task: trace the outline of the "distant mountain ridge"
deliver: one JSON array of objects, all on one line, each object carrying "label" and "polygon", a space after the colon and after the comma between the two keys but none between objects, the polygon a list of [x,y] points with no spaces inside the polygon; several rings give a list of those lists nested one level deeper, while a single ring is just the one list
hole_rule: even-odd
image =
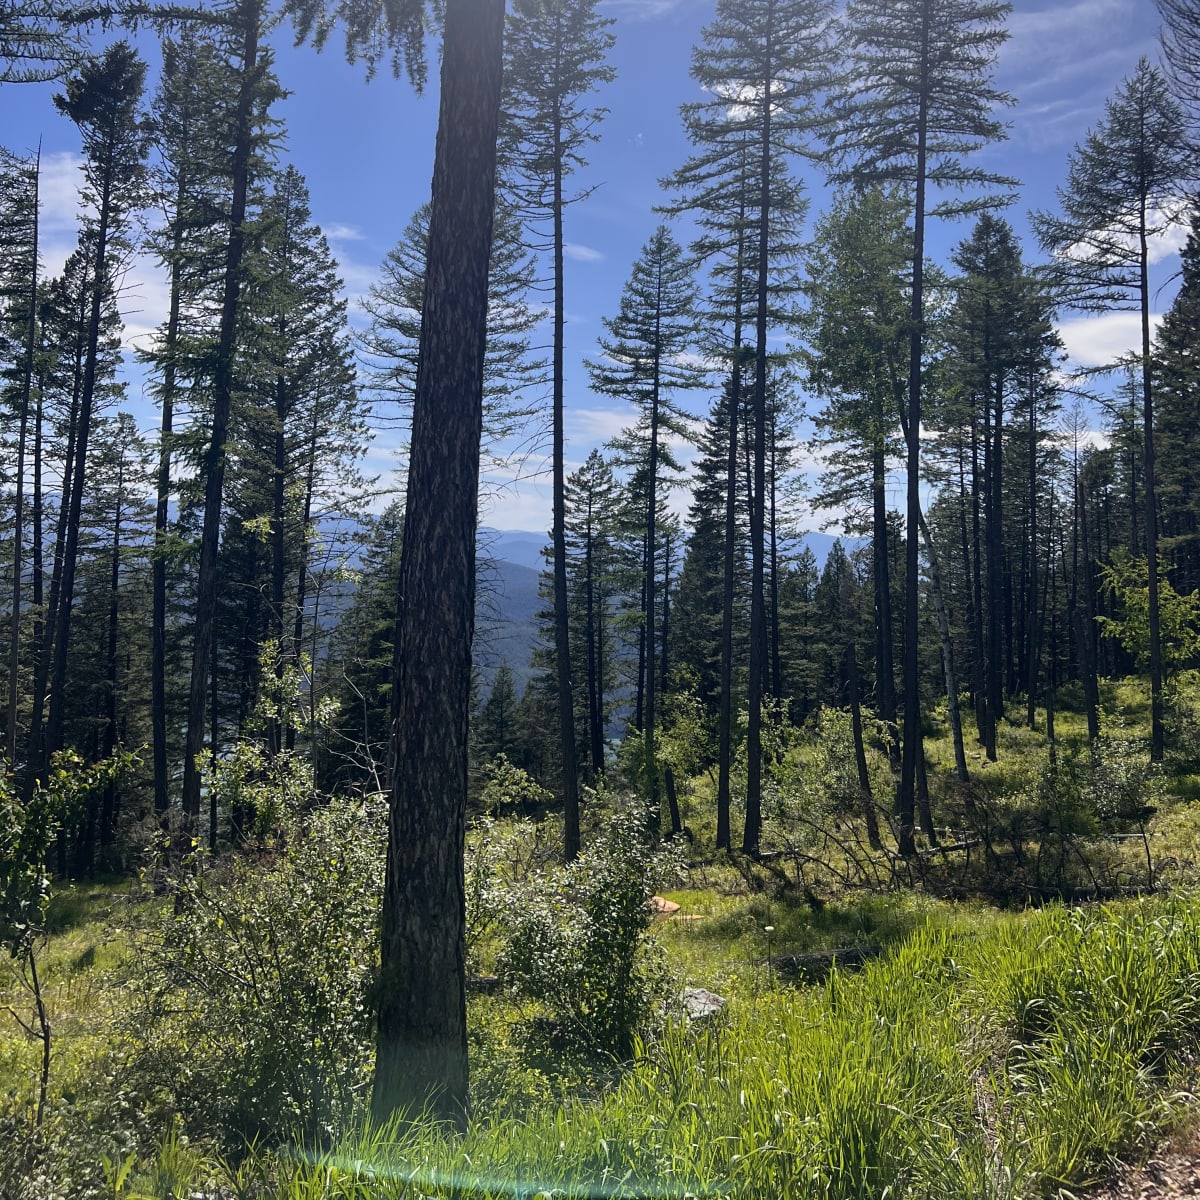
[{"label": "distant mountain ridge", "polygon": [[[549,565],[542,551],[551,544],[549,533],[479,527],[475,662],[479,674],[481,694],[487,695],[499,665],[506,662],[514,673],[518,695],[534,674],[529,661],[539,641],[538,614],[550,605],[539,595],[539,579]],[[812,551],[819,569],[823,567],[838,536],[820,532],[806,532],[789,545],[786,552],[792,558],[806,547]],[[848,553],[867,543],[864,538],[840,537]]]}]

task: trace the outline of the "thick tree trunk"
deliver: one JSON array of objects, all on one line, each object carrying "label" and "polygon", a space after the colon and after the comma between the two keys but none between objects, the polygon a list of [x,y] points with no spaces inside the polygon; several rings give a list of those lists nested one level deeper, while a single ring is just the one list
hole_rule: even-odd
[{"label": "thick tree trunk", "polygon": [[395,689],[394,768],[382,928],[377,1057],[372,1104],[373,1117],[382,1123],[400,1109],[415,1117],[421,1110],[463,1126],[468,1110],[466,1017],[464,854],[479,452],[482,423],[482,391],[503,41],[503,0],[449,0],[446,6],[440,107],[401,565]]}]

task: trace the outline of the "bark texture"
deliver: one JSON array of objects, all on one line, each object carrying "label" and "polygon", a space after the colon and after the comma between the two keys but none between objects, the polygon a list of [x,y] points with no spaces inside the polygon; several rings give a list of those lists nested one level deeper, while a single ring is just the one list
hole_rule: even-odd
[{"label": "bark texture", "polygon": [[482,393],[503,35],[503,0],[449,0],[446,7],[440,110],[401,566],[395,689],[394,765],[387,871],[382,922],[380,1007],[373,1113],[381,1121],[400,1109],[465,1123],[468,1103],[465,985],[465,907],[463,861],[467,783],[467,740],[473,624],[477,482],[482,415]]}]

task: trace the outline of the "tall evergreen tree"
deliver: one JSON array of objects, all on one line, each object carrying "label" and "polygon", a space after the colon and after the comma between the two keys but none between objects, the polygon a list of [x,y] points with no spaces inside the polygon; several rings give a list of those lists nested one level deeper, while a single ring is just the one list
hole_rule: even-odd
[{"label": "tall evergreen tree", "polygon": [[130,249],[127,237],[133,217],[144,200],[145,161],[149,137],[139,111],[146,67],[127,43],[117,42],[68,82],[65,93],[55,96],[55,105],[77,125],[82,137],[85,161],[84,195],[94,212],[86,224],[90,289],[73,457],[67,464],[70,481],[70,501],[63,544],[49,688],[49,708],[46,729],[38,744],[42,755],[34,757],[36,772],[44,771],[49,754],[61,748],[69,642],[83,498],[87,473],[87,457],[101,358],[101,338],[106,300]]},{"label": "tall evergreen tree", "polygon": [[[483,441],[484,469],[508,457],[513,439],[521,437],[535,413],[530,392],[545,379],[545,363],[531,354],[531,335],[542,314],[525,299],[534,279],[535,261],[521,239],[522,229],[513,214],[501,208],[496,217],[489,276],[489,303],[485,374]],[[407,426],[415,389],[425,268],[428,245],[429,205],[425,205],[414,214],[397,245],[385,257],[379,282],[372,284],[364,305],[372,321],[360,340],[367,357],[367,380],[389,403],[376,409],[377,420]]]},{"label": "tall evergreen tree", "polygon": [[[845,194],[831,213],[818,225],[808,269],[810,306],[806,321],[809,340],[809,380],[826,403],[815,417],[819,443],[827,448],[827,460],[815,506],[848,509],[854,526],[871,530],[875,600],[875,703],[879,718],[894,732],[897,718],[894,667],[890,526],[887,498],[888,475],[901,455],[900,420],[907,383],[904,366],[909,334],[907,296],[911,231],[906,221],[907,202],[900,192],[876,189]],[[898,738],[888,737],[890,755],[897,766]]]},{"label": "tall evergreen tree", "polygon": [[21,159],[0,150],[0,249],[3,253],[3,265],[0,269],[0,348],[6,368],[0,378],[0,402],[15,418],[18,430],[14,472],[12,568],[5,751],[11,765],[17,759],[21,662],[23,585],[25,574],[25,496],[28,446],[30,440],[38,311],[40,150],[32,160]]},{"label": "tall evergreen tree", "polygon": [[220,238],[227,180],[223,153],[231,115],[229,67],[216,45],[187,30],[176,40],[164,39],[162,72],[153,110],[152,129],[157,158],[152,175],[153,189],[167,219],[149,237],[149,248],[168,271],[168,318],[139,356],[151,367],[153,392],[161,407],[152,583],[151,645],[152,749],[155,807],[161,815],[169,807],[169,750],[178,721],[176,697],[168,695],[168,598],[172,565],[178,569],[178,540],[170,538],[169,519],[178,410],[190,399],[199,410],[208,402],[202,371],[213,341],[208,314],[220,282]]},{"label": "tall evergreen tree", "polygon": [[186,819],[194,829],[200,815],[200,758],[205,738],[205,713],[213,646],[213,632],[217,603],[218,559],[228,438],[235,382],[235,367],[246,241],[247,205],[257,146],[263,136],[266,112],[279,91],[270,72],[270,53],[261,45],[265,18],[261,0],[234,0],[223,21],[221,53],[230,62],[236,90],[231,124],[227,219],[216,344],[211,357],[212,404],[202,464],[204,494],[198,559],[192,660],[188,691],[181,805]]},{"label": "tall evergreen tree", "polygon": [[1157,330],[1155,356],[1157,405],[1156,436],[1161,449],[1159,499],[1162,524],[1162,552],[1172,560],[1176,592],[1200,591],[1200,484],[1195,467],[1200,460],[1200,370],[1195,359],[1200,340],[1200,214],[1194,212],[1188,240],[1181,257],[1181,281],[1179,291]]},{"label": "tall evergreen tree", "polygon": [[612,20],[599,14],[597,0],[516,0],[507,25],[503,129],[505,186],[541,249],[549,254],[552,297],[551,429],[552,435],[555,646],[564,807],[564,855],[570,862],[580,850],[578,779],[570,665],[565,535],[565,473],[564,440],[565,321],[564,212],[572,198],[566,194],[566,179],[583,160],[584,148],[597,137],[596,126],[604,111],[587,99],[590,93],[615,75],[605,59],[613,40],[608,28]]},{"label": "tall evergreen tree", "polygon": [[[921,393],[924,350],[924,266],[926,218],[970,211],[990,202],[987,197],[958,198],[953,191],[1008,186],[1011,181],[969,163],[966,157],[1005,134],[992,112],[996,106],[1011,101],[989,83],[997,50],[1007,36],[1002,23],[1010,7],[996,0],[850,0],[840,23],[847,54],[845,79],[836,102],[832,137],[842,176],[857,183],[893,181],[903,186],[911,204],[913,235],[907,385],[907,490],[905,586],[904,725],[898,803],[901,853],[914,854],[913,824],[921,739],[921,708],[919,690],[919,562]],[[940,201],[930,195],[930,188],[944,192]]]},{"label": "tall evergreen tree", "polygon": [[1151,354],[1152,323],[1149,271],[1152,241],[1183,219],[1187,211],[1186,189],[1195,174],[1196,152],[1185,137],[1183,112],[1169,94],[1164,76],[1143,57],[1134,73],[1108,102],[1104,119],[1070,155],[1067,184],[1057,192],[1063,215],[1038,214],[1034,222],[1043,248],[1055,254],[1056,274],[1068,305],[1085,310],[1107,310],[1115,305],[1139,312],[1141,329],[1140,347],[1132,357],[1140,375],[1145,499],[1145,539],[1149,587],[1149,654],[1151,685],[1151,759],[1159,762],[1164,754],[1163,677],[1158,586],[1158,523],[1154,421],[1154,387]]},{"label": "tall evergreen tree", "polygon": [[[785,173],[789,157],[812,152],[811,135],[819,121],[815,97],[828,80],[831,50],[825,37],[829,8],[824,0],[719,0],[714,21],[704,30],[704,43],[693,52],[692,76],[714,99],[685,107],[684,120],[697,153],[668,183],[681,197],[673,208],[700,210],[705,227],[701,249],[718,256],[735,304],[729,314],[732,326],[731,370],[737,397],[748,354],[743,349],[743,324],[754,327],[749,442],[751,449],[751,583],[747,807],[742,843],[746,851],[757,852],[761,829],[762,743],[762,703],[767,667],[766,558],[765,551],[769,350],[769,330],[780,318],[781,299],[795,284],[791,270],[798,254],[796,229],[806,209],[799,186]],[[728,845],[728,745],[732,714],[728,701],[722,701],[722,785],[718,797],[718,845]],[[731,645],[731,564],[726,573],[726,646]],[[727,556],[733,553],[733,502],[731,489],[727,507]],[[731,484],[736,437],[731,437]]]},{"label": "tall evergreen tree", "polygon": [[639,410],[638,441],[644,441],[643,467],[645,480],[644,545],[642,556],[642,617],[645,650],[642,659],[644,678],[638,684],[645,697],[643,715],[644,769],[652,820],[656,820],[659,804],[658,769],[655,748],[658,683],[657,575],[658,511],[666,491],[660,475],[663,439],[669,434],[686,435],[686,427],[674,393],[701,385],[704,375],[687,356],[697,341],[692,268],[666,226],[660,226],[642,250],[621,298],[618,316],[603,319],[608,336],[600,337],[601,359],[587,362],[593,388],[601,393],[630,400]]}]

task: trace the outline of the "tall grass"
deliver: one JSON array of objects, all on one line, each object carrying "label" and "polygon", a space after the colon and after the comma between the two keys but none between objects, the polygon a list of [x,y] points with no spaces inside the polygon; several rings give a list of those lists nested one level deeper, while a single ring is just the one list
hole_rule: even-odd
[{"label": "tall grass", "polygon": [[893,954],[855,976],[836,974],[819,991],[771,993],[731,1006],[715,1025],[671,1027],[601,1100],[542,1107],[518,1121],[480,1119],[463,1138],[420,1122],[367,1132],[323,1156],[257,1154],[223,1172],[224,1187],[236,1196],[306,1200],[441,1197],[665,1197],[828,1198],[933,1197],[955,1200],[1019,1200],[1085,1184],[1102,1175],[1111,1155],[1136,1149],[1180,1110],[1180,1082],[1200,1039],[1200,915],[1192,898],[1181,896],[1083,912],[1050,909],[995,923],[976,934],[928,923]]}]

